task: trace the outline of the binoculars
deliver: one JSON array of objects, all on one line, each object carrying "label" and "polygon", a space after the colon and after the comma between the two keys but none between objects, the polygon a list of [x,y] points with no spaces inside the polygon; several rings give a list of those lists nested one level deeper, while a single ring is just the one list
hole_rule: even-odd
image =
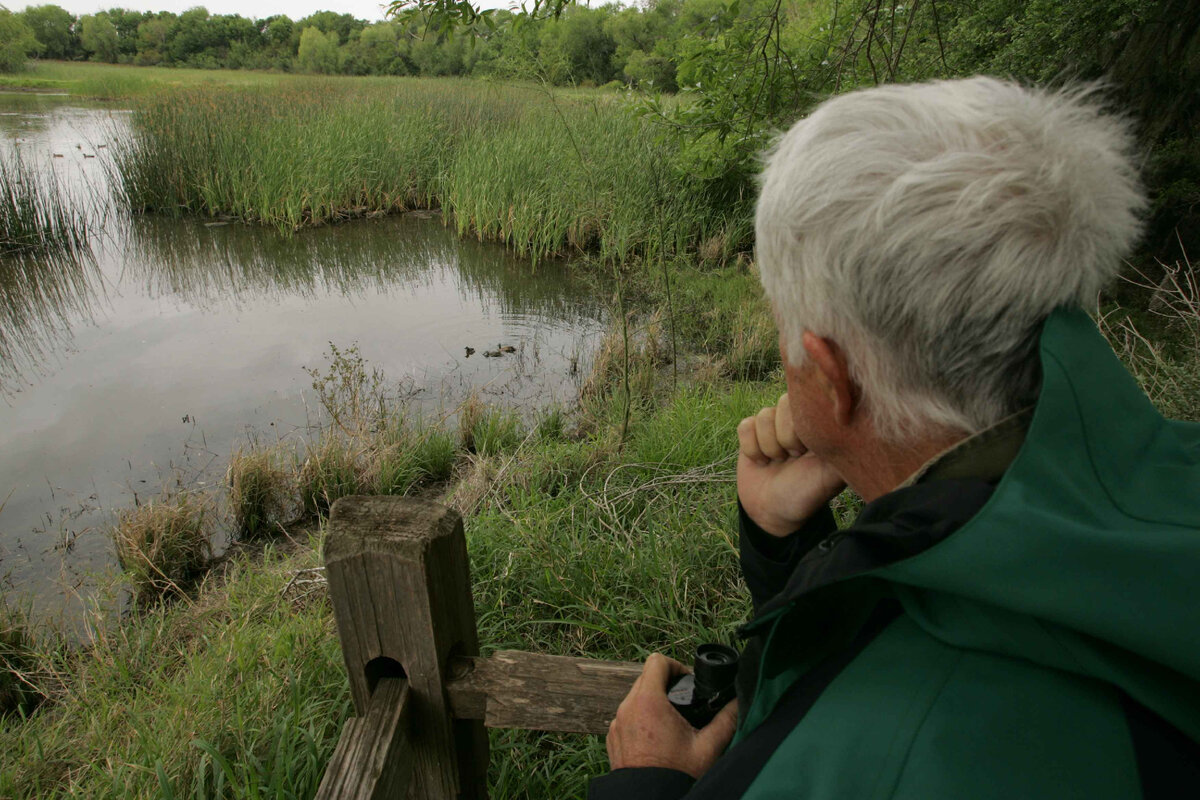
[{"label": "binoculars", "polygon": [[739,657],[737,651],[725,645],[710,643],[700,645],[696,651],[693,673],[674,679],[668,686],[668,699],[676,710],[695,728],[701,728],[708,724],[723,707],[737,695],[735,683]]}]

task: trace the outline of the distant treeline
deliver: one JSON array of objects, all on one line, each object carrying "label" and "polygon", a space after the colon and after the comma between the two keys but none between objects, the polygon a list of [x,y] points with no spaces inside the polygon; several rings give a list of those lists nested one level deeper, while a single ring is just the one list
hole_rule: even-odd
[{"label": "distant treeline", "polygon": [[519,25],[507,10],[494,13],[495,27],[475,37],[468,35],[447,36],[427,31],[419,21],[374,23],[325,10],[295,21],[284,14],[255,20],[237,15],[215,15],[200,6],[184,12],[139,12],[118,8],[77,17],[55,4],[31,7],[0,22],[0,28],[9,27],[10,43],[25,37],[26,55],[50,59],[207,68],[261,69],[332,74],[373,75],[416,75],[523,74],[559,84],[601,85],[615,80],[674,92],[681,42],[690,35],[703,34],[721,7],[719,0],[660,0],[644,9],[614,5],[569,7],[559,20],[522,20]]}]

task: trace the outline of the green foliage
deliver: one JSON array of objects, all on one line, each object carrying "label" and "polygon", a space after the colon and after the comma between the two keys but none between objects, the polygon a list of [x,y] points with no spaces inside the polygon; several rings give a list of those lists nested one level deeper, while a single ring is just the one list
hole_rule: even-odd
[{"label": "green foliage", "polygon": [[42,46],[35,37],[33,32],[22,17],[0,7],[0,72],[16,72],[24,69],[28,58],[42,49]]},{"label": "green foliage", "polygon": [[673,93],[677,90],[675,65],[666,57],[647,54],[640,50],[634,50],[629,55],[623,71],[625,77],[633,84],[643,88]]},{"label": "green foliage", "polygon": [[41,56],[52,59],[65,59],[75,57],[79,54],[79,46],[78,37],[74,31],[75,17],[60,6],[54,5],[29,6],[19,15],[42,47]]},{"label": "green foliage", "polygon": [[119,55],[119,43],[117,30],[107,13],[102,12],[98,14],[85,16],[80,19],[80,43],[84,51],[88,53],[93,60],[116,63]]},{"label": "green foliage", "polygon": [[315,73],[330,74],[336,72],[338,68],[338,56],[336,34],[326,34],[316,27],[306,27],[301,34],[297,58],[297,66],[301,71]]}]

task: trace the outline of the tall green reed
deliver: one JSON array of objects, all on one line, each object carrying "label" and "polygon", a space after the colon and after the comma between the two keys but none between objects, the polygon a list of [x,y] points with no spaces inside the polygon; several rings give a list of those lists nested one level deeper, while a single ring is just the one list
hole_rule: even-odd
[{"label": "tall green reed", "polygon": [[126,200],[134,210],[230,217],[271,225],[285,231],[360,215],[437,207],[450,211],[460,233],[501,241],[534,258],[585,251],[619,263],[696,246],[729,228],[731,212],[707,203],[703,182],[672,167],[674,155],[645,124],[613,100],[560,99],[527,88],[458,81],[419,80],[355,81],[331,79],[266,88],[203,87],[156,95],[142,102],[134,117],[135,136],[118,150],[115,169]]}]

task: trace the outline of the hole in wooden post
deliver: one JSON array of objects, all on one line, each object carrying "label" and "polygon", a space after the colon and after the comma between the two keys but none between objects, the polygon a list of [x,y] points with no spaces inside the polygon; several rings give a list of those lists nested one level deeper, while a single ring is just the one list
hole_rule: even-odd
[{"label": "hole in wooden post", "polygon": [[445,673],[449,679],[454,680],[461,679],[471,672],[473,668],[472,660],[466,655],[466,648],[464,642],[458,642],[450,648],[445,667]]},{"label": "hole in wooden post", "polygon": [[369,692],[373,693],[379,681],[384,678],[407,678],[406,672],[400,663],[388,657],[380,656],[367,663],[365,667],[365,673]]}]

